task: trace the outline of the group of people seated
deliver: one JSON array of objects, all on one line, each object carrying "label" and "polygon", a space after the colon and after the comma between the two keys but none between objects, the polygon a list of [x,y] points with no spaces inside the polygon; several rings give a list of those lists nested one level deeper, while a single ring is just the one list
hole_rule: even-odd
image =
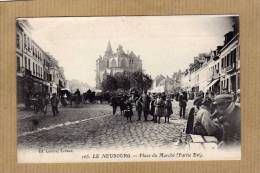
[{"label": "group of people seated", "polygon": [[190,110],[186,130],[186,134],[194,134],[204,136],[214,136],[220,141],[219,146],[227,146],[240,145],[240,106],[236,104],[236,100],[234,100],[234,95],[230,94],[221,94],[214,97],[214,98],[206,96],[202,97],[202,96],[197,97],[194,101],[194,106]]}]

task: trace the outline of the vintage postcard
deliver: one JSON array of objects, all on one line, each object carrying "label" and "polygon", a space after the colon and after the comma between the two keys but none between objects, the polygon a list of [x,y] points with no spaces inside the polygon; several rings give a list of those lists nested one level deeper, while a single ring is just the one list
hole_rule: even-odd
[{"label": "vintage postcard", "polygon": [[154,161],[241,160],[240,77],[240,48],[239,15],[181,15],[174,16],[65,17],[23,18],[16,18],[16,62],[17,118],[17,151],[18,163],[50,163],[73,162],[111,162]]}]

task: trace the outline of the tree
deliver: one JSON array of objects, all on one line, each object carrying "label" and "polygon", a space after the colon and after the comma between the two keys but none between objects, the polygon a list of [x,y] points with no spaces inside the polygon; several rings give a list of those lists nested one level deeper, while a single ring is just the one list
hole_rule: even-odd
[{"label": "tree", "polygon": [[110,75],[106,76],[106,78],[102,81],[101,86],[103,91],[115,91],[118,87],[118,86],[116,78]]},{"label": "tree", "polygon": [[114,91],[118,89],[121,89],[125,91],[130,90],[130,88],[133,88],[138,91],[141,92],[144,90],[147,90],[151,88],[152,84],[153,80],[152,82],[151,76],[148,75],[143,73],[142,71],[138,71],[133,73],[129,72],[125,72],[121,73],[119,72],[114,75],[115,76],[108,75],[103,81],[101,85],[103,91]]},{"label": "tree", "polygon": [[122,72],[124,73],[116,73],[115,76],[114,76],[117,82],[118,89],[119,88],[120,88],[124,90],[129,90],[130,88],[130,76],[129,76],[130,74],[126,72]]},{"label": "tree", "polygon": [[131,77],[131,82],[132,86],[130,86],[136,88],[139,92],[141,91],[150,89],[152,85],[152,81],[153,82],[150,76],[146,74],[145,74],[141,71],[136,71],[138,72],[134,72]]}]

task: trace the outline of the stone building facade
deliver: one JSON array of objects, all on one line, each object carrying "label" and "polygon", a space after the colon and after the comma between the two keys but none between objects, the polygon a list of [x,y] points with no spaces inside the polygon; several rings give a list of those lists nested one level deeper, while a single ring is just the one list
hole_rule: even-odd
[{"label": "stone building facade", "polygon": [[234,30],[229,32],[225,34],[224,44],[221,46],[217,46],[216,50],[209,52],[211,53],[200,55],[200,61],[197,61],[198,58],[194,57],[194,63],[191,64],[189,70],[188,68],[186,73],[182,76],[181,84],[183,89],[187,91],[195,92],[196,93],[200,91],[206,92],[207,91],[212,91],[215,93],[233,92],[237,92],[240,88],[240,51],[239,30],[238,25],[233,25]]},{"label": "stone building facade", "polygon": [[106,52],[105,50],[104,56],[99,56],[99,57],[96,61],[96,87],[97,89],[101,89],[101,84],[104,79],[107,75],[112,75],[112,76],[119,72],[123,72],[125,71],[130,72],[141,71],[142,69],[142,61],[139,56],[136,55],[133,51],[129,52],[126,53],[121,45],[119,45],[115,52],[112,49],[110,41],[109,40],[107,47]]},{"label": "stone building facade", "polygon": [[32,29],[31,25],[28,21],[23,19],[16,20],[16,62],[17,96],[17,103],[24,103],[31,99],[35,94],[40,93],[56,93],[59,86],[63,88],[66,82],[63,69],[59,66],[57,60],[48,53],[42,49],[42,48],[33,38],[31,33]]}]

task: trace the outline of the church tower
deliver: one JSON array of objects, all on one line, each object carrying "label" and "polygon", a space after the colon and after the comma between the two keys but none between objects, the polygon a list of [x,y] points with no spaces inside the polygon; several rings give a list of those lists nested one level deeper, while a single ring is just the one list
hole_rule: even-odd
[{"label": "church tower", "polygon": [[103,56],[110,58],[113,56],[113,52],[110,41],[108,41],[107,47],[105,53],[105,55]]}]

